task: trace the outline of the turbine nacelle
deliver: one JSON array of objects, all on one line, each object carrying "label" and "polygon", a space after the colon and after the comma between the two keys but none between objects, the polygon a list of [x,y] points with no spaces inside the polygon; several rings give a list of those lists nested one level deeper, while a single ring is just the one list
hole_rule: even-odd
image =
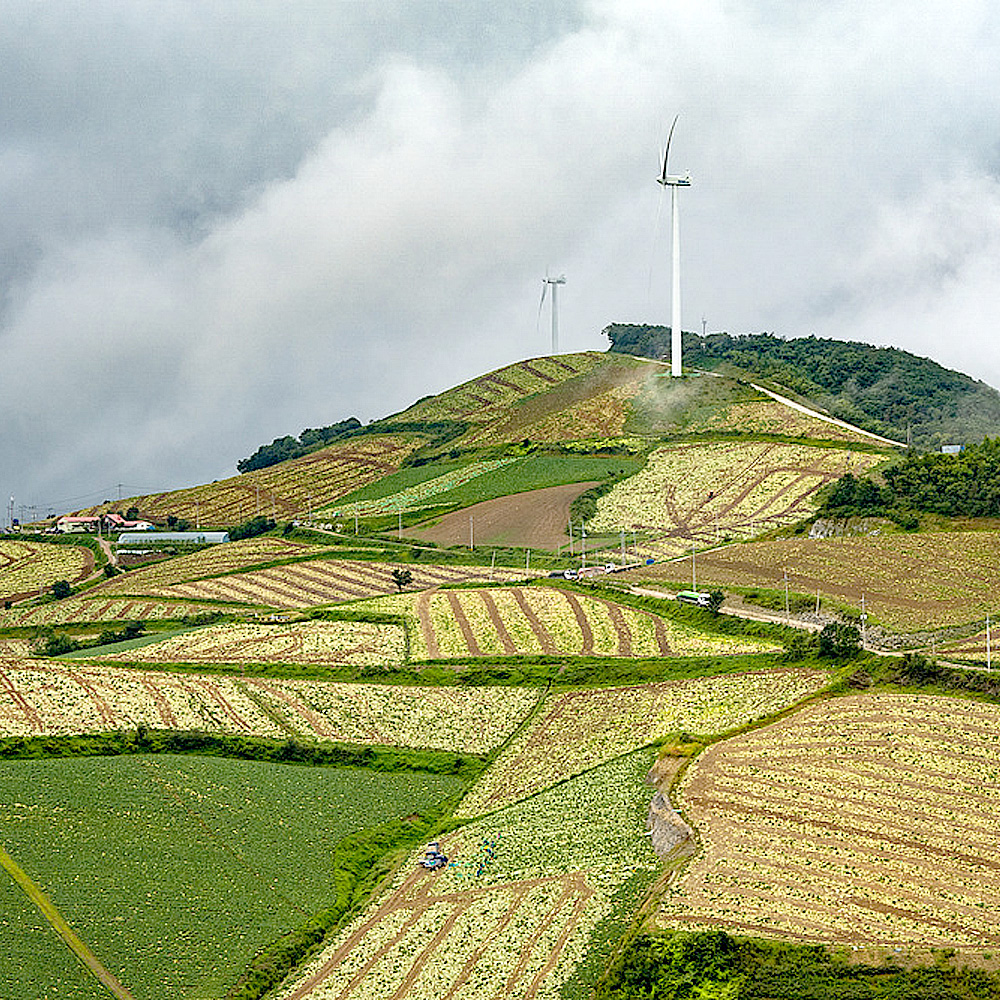
[{"label": "turbine nacelle", "polygon": [[683,177],[679,176],[662,176],[657,178],[659,184],[666,186],[691,186],[692,180],[688,171]]}]

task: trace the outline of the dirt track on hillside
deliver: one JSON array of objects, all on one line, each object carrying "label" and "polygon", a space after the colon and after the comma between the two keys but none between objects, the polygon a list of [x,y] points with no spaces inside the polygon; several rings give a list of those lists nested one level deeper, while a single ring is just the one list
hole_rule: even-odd
[{"label": "dirt track on hillside", "polygon": [[430,527],[408,529],[409,536],[443,545],[469,545],[469,517],[473,518],[474,544],[479,545],[512,546],[554,550],[568,541],[566,530],[571,502],[580,494],[598,484],[594,481],[539,489],[482,502],[444,516]]}]

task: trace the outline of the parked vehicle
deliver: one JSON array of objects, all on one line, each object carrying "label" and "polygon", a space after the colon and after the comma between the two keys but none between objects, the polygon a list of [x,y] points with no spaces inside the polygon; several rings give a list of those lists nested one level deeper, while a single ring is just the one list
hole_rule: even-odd
[{"label": "parked vehicle", "polygon": [[696,605],[700,607],[710,607],[711,595],[707,593],[690,590],[679,591],[675,598],[681,602]]}]

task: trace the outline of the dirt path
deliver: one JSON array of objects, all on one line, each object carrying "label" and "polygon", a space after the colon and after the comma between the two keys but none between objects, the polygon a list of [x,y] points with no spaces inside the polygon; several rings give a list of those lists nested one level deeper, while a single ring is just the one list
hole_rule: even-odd
[{"label": "dirt path", "polygon": [[0,867],[4,868],[19,887],[38,909],[45,919],[88,970],[107,990],[113,996],[121,1000],[135,1000],[134,997],[100,961],[97,957],[67,923],[59,911],[38,886],[0,846]]},{"label": "dirt path", "polygon": [[470,536],[469,519],[473,519],[473,540],[476,545],[513,546],[548,550],[556,550],[567,541],[566,529],[571,502],[583,492],[599,484],[593,481],[534,490],[482,502],[444,516],[428,527],[407,529],[409,537],[445,545],[468,545]]}]

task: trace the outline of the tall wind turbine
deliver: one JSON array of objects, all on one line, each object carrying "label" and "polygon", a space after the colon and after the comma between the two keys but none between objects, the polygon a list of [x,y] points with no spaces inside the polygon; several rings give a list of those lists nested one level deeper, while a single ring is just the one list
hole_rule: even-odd
[{"label": "tall wind turbine", "polygon": [[550,286],[552,291],[551,319],[552,355],[558,354],[558,325],[557,292],[558,286],[566,283],[566,278],[564,274],[556,278],[550,278],[547,272],[543,282],[543,289],[539,306],[539,317],[540,317],[546,294]]},{"label": "tall wind turbine", "polygon": [[671,376],[680,376],[682,372],[682,347],[680,305],[680,247],[678,197],[678,188],[692,185],[690,175],[688,171],[682,176],[668,174],[668,164],[670,144],[679,115],[676,115],[668,135],[661,173],[657,180],[663,187],[671,187],[672,237],[671,356]]}]

